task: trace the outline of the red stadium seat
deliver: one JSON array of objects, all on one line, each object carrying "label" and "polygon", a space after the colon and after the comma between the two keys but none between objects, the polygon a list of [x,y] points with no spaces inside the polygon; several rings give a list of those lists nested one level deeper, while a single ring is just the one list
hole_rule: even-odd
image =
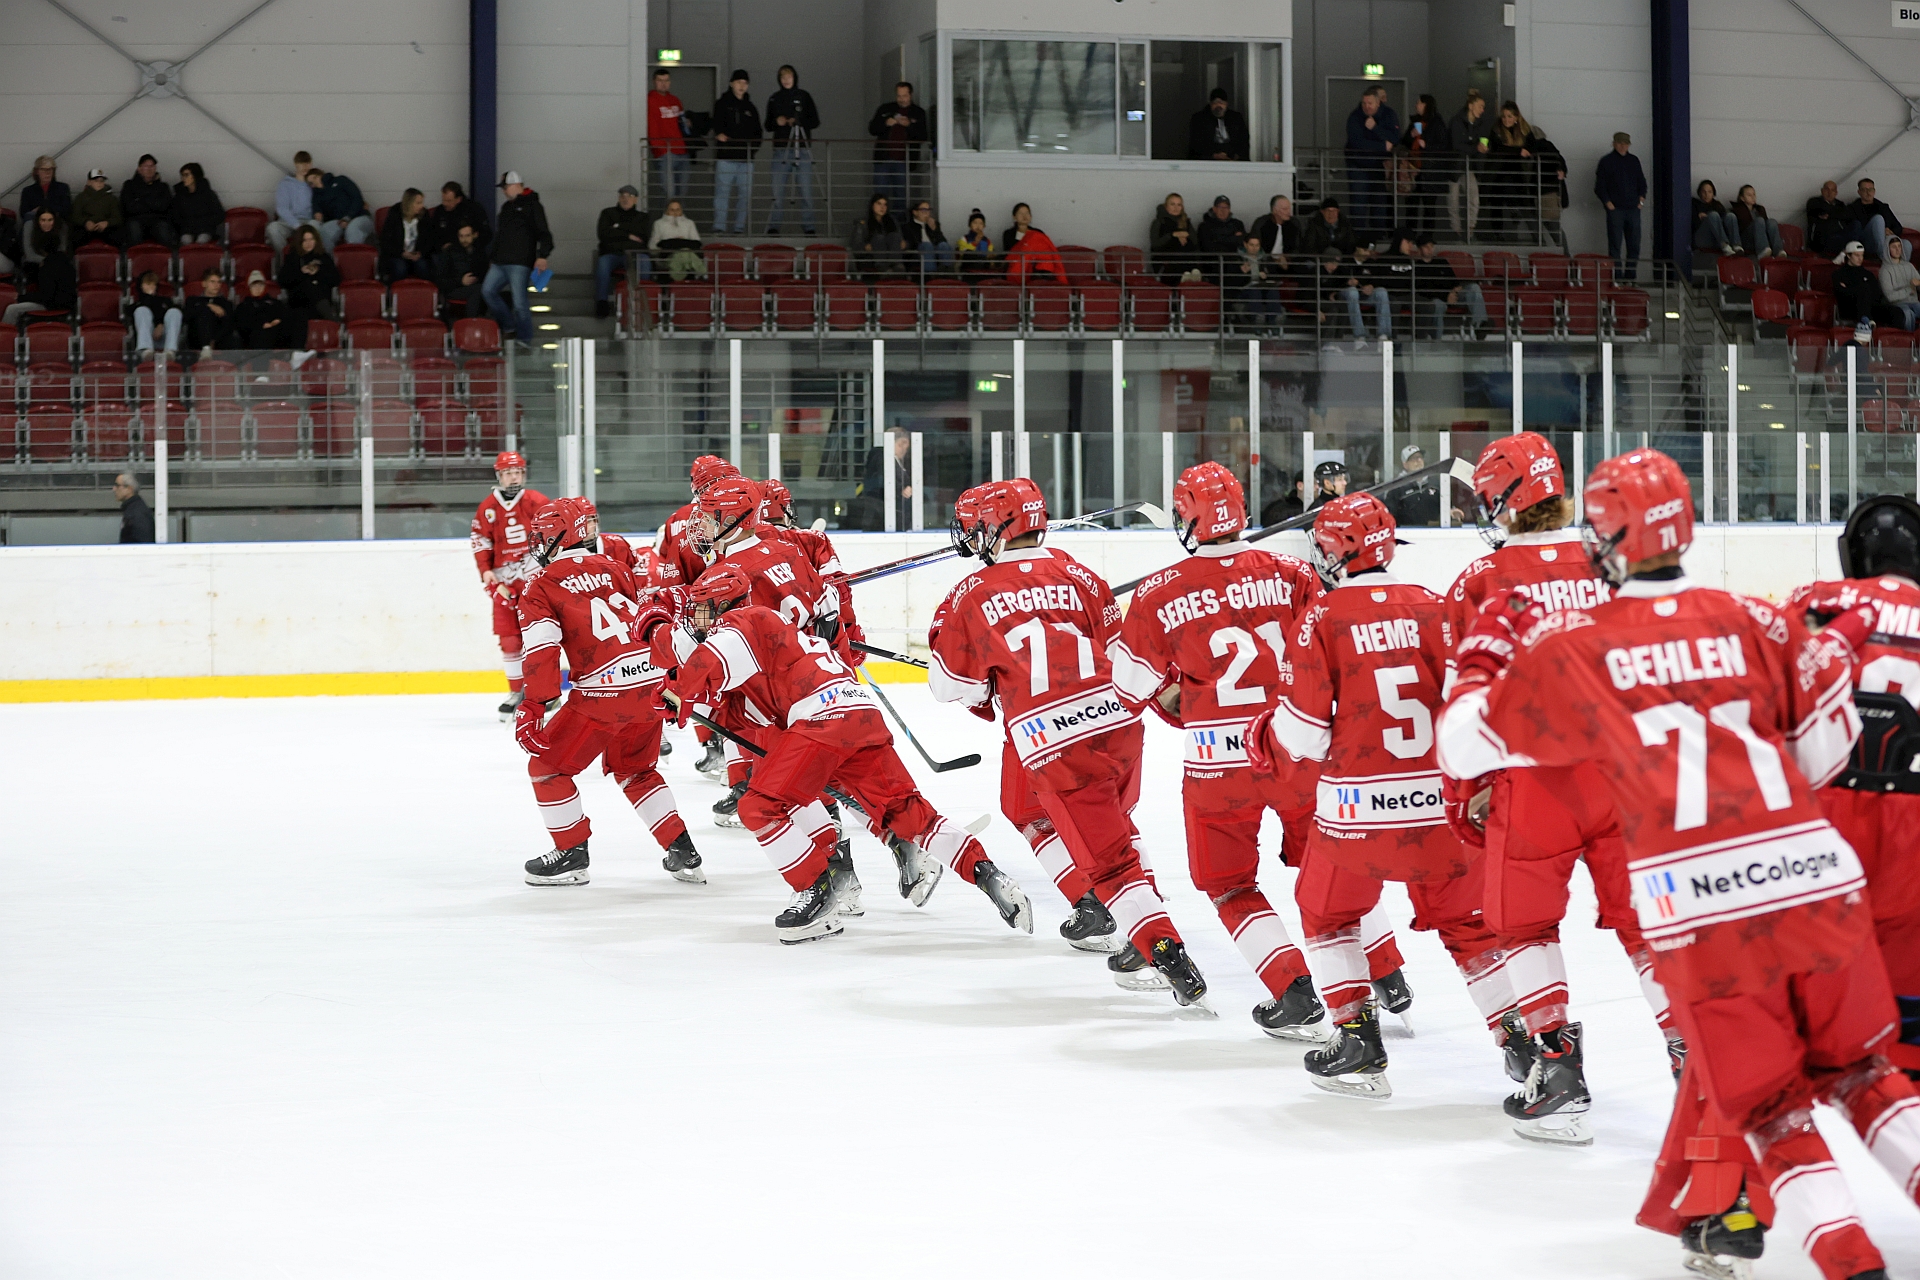
[{"label": "red stadium seat", "polygon": [[1764,286],[1790,295],[1798,290],[1801,273],[1801,264],[1796,260],[1785,257],[1774,257],[1758,263],[1759,277]]},{"label": "red stadium seat", "polygon": [[413,354],[409,360],[414,396],[419,400],[454,400],[460,398],[460,372],[458,364],[450,356],[434,354],[425,355]]},{"label": "red stadium seat", "polygon": [[392,207],[383,205],[375,208],[373,215],[375,227],[375,235],[376,243],[383,230]]},{"label": "red stadium seat", "polygon": [[713,287],[705,282],[685,281],[670,285],[667,291],[671,302],[673,331],[681,333],[706,333],[712,330],[715,318],[715,296]]},{"label": "red stadium seat", "polygon": [[1173,311],[1173,291],[1166,286],[1155,283],[1149,278],[1141,277],[1127,282],[1125,290],[1130,312],[1130,328],[1137,333],[1161,333],[1171,328]]},{"label": "red stadium seat", "polygon": [[342,328],[338,321],[311,320],[307,322],[306,348],[317,351],[334,351],[340,348],[344,340]]},{"label": "red stadium seat", "polygon": [[387,290],[385,285],[373,280],[359,280],[343,283],[339,288],[340,304],[340,319],[350,325],[356,321],[378,319],[384,316]]},{"label": "red stadium seat", "polygon": [[273,216],[266,211],[258,208],[245,206],[233,206],[225,210],[225,227],[227,243],[232,246],[265,244],[266,239],[266,228]]},{"label": "red stadium seat", "polygon": [[410,321],[432,319],[437,315],[439,294],[437,286],[427,280],[411,278],[394,282],[391,289],[392,319],[403,325]]},{"label": "red stadium seat", "polygon": [[1823,329],[1831,327],[1834,317],[1835,299],[1830,295],[1803,290],[1792,295],[1795,314],[1805,324],[1819,326]]},{"label": "red stadium seat", "polygon": [[1087,245],[1058,245],[1058,251],[1065,266],[1068,282],[1078,285],[1091,282],[1099,279],[1099,252]]},{"label": "red stadium seat", "polygon": [[504,359],[498,356],[470,356],[463,361],[461,372],[466,389],[466,400],[478,407],[498,409],[504,399],[505,378]]},{"label": "red stadium seat", "polygon": [[51,320],[28,324],[25,333],[26,355],[28,365],[52,362],[65,363],[70,359],[73,332],[63,321]]},{"label": "red stadium seat", "polygon": [[810,332],[815,328],[816,289],[810,284],[791,282],[789,277],[788,282],[775,284],[771,289],[776,327],[780,330]]},{"label": "red stadium seat", "polygon": [[722,316],[722,328],[738,332],[761,332],[765,325],[765,290],[759,283],[735,282],[721,285],[718,290]]},{"label": "red stadium seat", "polygon": [[896,331],[914,331],[919,326],[919,288],[916,284],[891,281],[883,281],[874,287],[880,329]]},{"label": "red stadium seat", "polygon": [[353,456],[357,449],[360,426],[358,419],[358,400],[354,396],[342,399],[310,401],[308,407],[311,435],[311,452],[316,457],[345,458]]},{"label": "red stadium seat", "polygon": [[381,398],[374,401],[371,407],[370,429],[375,454],[379,456],[408,456],[415,451],[413,432],[414,413],[411,405],[399,399]]},{"label": "red stadium seat", "polygon": [[1806,289],[1818,293],[1831,295],[1832,291],[1831,279],[1836,265],[1829,260],[1816,258],[1802,261],[1802,271]]},{"label": "red stadium seat", "polygon": [[[245,453],[247,417],[245,407],[237,401],[224,399],[195,404],[190,413],[178,417],[170,408],[167,421],[176,439],[191,438],[194,454],[203,459],[227,460],[240,458]],[[140,409],[151,419],[151,406]]]},{"label": "red stadium seat", "polygon": [[407,321],[398,326],[403,345],[410,352],[418,354],[430,354],[446,351],[449,335],[447,326],[437,319],[425,318]]},{"label": "red stadium seat", "polygon": [[34,462],[69,462],[74,459],[76,446],[76,415],[71,406],[62,404],[31,407],[26,414],[27,430],[27,460]]},{"label": "red stadium seat", "polygon": [[983,329],[996,332],[1017,330],[1020,324],[1022,299],[1020,289],[1013,284],[1002,282],[989,282],[979,289],[980,319]]},{"label": "red stadium seat", "polygon": [[498,353],[502,347],[497,324],[487,317],[470,317],[456,322],[453,327],[453,341],[456,350],[468,353]]},{"label": "red stadium seat", "polygon": [[1786,293],[1770,288],[1762,288],[1754,291],[1751,299],[1754,318],[1757,322],[1772,323],[1783,323],[1788,318],[1791,308],[1791,301]]},{"label": "red stadium seat", "polygon": [[[430,457],[461,457],[467,452],[467,427],[470,411],[465,404],[449,399],[423,399],[419,403],[423,452]],[[416,365],[416,388],[419,375]]]},{"label": "red stadium seat", "polygon": [[1571,284],[1572,262],[1566,255],[1547,252],[1537,252],[1530,255],[1528,264],[1537,287],[1564,291]]},{"label": "red stadium seat", "polygon": [[1082,285],[1079,289],[1082,327],[1085,331],[1118,332],[1122,323],[1122,292],[1119,284],[1111,282],[1097,282]]},{"label": "red stadium seat", "polygon": [[1218,287],[1208,283],[1186,283],[1178,287],[1181,304],[1182,325],[1185,331],[1191,333],[1210,333],[1219,330],[1221,317],[1221,302]]},{"label": "red stadium seat", "polygon": [[334,262],[343,283],[376,280],[379,250],[374,245],[340,243],[333,251]]},{"label": "red stadium seat", "polygon": [[834,244],[809,244],[802,249],[799,256],[803,264],[805,277],[817,285],[828,285],[845,282],[848,274],[849,251],[843,246]]},{"label": "red stadium seat", "polygon": [[193,404],[202,408],[215,403],[234,403],[240,399],[239,375],[237,367],[229,361],[216,359],[204,359],[192,366],[192,386]]},{"label": "red stadium seat", "polygon": [[89,459],[98,462],[115,462],[129,458],[132,454],[131,411],[125,404],[93,404],[84,409],[81,425],[86,453]]},{"label": "red stadium seat", "polygon": [[1129,245],[1112,245],[1101,251],[1102,273],[1107,280],[1126,284],[1134,278],[1147,276],[1147,258],[1143,249]]},{"label": "red stadium seat", "polygon": [[1612,332],[1619,337],[1638,337],[1647,333],[1651,324],[1651,296],[1643,290],[1629,287],[1610,290],[1605,294],[1612,319]]},{"label": "red stadium seat", "polygon": [[1782,222],[1780,226],[1783,244],[1789,254],[1798,254],[1803,252],[1805,248],[1805,233],[1803,228],[1797,225]]},{"label": "red stadium seat", "polygon": [[1716,277],[1723,291],[1730,289],[1753,289],[1756,284],[1754,261],[1745,255],[1722,255],[1716,263]]},{"label": "red stadium seat", "polygon": [[[6,282],[0,282],[0,312],[14,304],[18,298],[18,291],[13,283]],[[5,353],[10,356],[12,352]]]},{"label": "red stadium seat", "polygon": [[1551,290],[1526,288],[1516,291],[1519,310],[1520,330],[1523,334],[1545,335],[1553,333],[1557,326],[1557,297]]},{"label": "red stadium seat", "polygon": [[225,270],[226,249],[222,245],[215,243],[182,244],[179,248],[179,263],[180,279],[194,296],[200,293],[199,284],[208,269]]},{"label": "red stadium seat", "polygon": [[91,283],[116,282],[120,280],[121,259],[119,249],[96,241],[79,247],[73,254],[77,282],[82,285]]},{"label": "red stadium seat", "polygon": [[175,280],[173,250],[167,246],[151,243],[143,243],[130,247],[126,254],[126,280],[129,286],[136,286],[144,274],[151,271],[163,282]]},{"label": "red stadium seat", "polygon": [[1030,326],[1037,331],[1057,332],[1066,330],[1072,322],[1071,293],[1067,285],[1059,284],[1034,284],[1027,288]]},{"label": "red stadium seat", "polygon": [[1479,266],[1471,252],[1460,250],[1442,250],[1437,255],[1450,265],[1456,278],[1463,281],[1472,281],[1479,277]]},{"label": "red stadium seat", "polygon": [[256,404],[251,413],[254,456],[265,458],[293,457],[300,453],[303,410],[299,405],[282,399]]},{"label": "red stadium seat", "polygon": [[78,295],[77,318],[83,324],[91,322],[109,322],[118,325],[120,321],[122,293],[119,285],[110,283],[87,283],[79,286]]},{"label": "red stadium seat", "polygon": [[230,251],[230,256],[236,293],[245,296],[249,275],[257,269],[271,281],[273,277],[273,250],[265,244],[236,244]]},{"label": "red stadium seat", "polygon": [[1581,287],[1590,290],[1608,287],[1614,283],[1615,265],[1613,259],[1607,254],[1586,252],[1574,255],[1574,261],[1578,274],[1578,282]]},{"label": "red stadium seat", "polygon": [[1531,277],[1518,255],[1508,250],[1490,249],[1482,253],[1482,269],[1484,278],[1511,291],[1529,284]]},{"label": "red stadium seat", "polygon": [[728,243],[716,243],[703,246],[702,252],[707,268],[709,281],[714,285],[737,284],[746,280],[747,252],[740,246]]},{"label": "red stadium seat", "polygon": [[797,251],[788,245],[773,243],[757,245],[752,254],[754,277],[766,284],[781,284],[793,278],[799,265]]},{"label": "red stadium seat", "polygon": [[858,331],[866,329],[868,324],[868,289],[864,284],[843,281],[827,283],[824,288],[826,321],[828,329],[840,331]]},{"label": "red stadium seat", "polygon": [[364,319],[350,322],[344,326],[346,344],[357,353],[363,351],[386,352],[391,350],[395,331],[391,322],[381,319]]},{"label": "red stadium seat", "polygon": [[87,405],[122,404],[127,401],[131,384],[127,367],[123,360],[111,359],[97,359],[84,362],[79,370],[79,393],[82,403]]},{"label": "red stadium seat", "polygon": [[75,401],[76,383],[73,368],[64,362],[49,362],[31,367],[22,379],[29,408],[53,404],[70,405]]},{"label": "red stadium seat", "polygon": [[1593,337],[1599,335],[1602,296],[1598,289],[1575,289],[1562,295],[1561,304],[1565,311],[1567,332],[1572,336]]},{"label": "red stadium seat", "polygon": [[965,283],[949,280],[931,282],[926,289],[927,308],[929,324],[932,329],[943,332],[964,332],[971,324],[971,290]]},{"label": "red stadium seat", "polygon": [[124,355],[128,330],[120,323],[111,320],[81,324],[79,332],[80,358],[82,362],[100,359],[110,359]]}]

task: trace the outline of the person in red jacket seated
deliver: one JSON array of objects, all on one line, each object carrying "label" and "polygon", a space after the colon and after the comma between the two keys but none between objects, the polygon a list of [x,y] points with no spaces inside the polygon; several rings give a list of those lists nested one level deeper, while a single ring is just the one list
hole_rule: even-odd
[{"label": "person in red jacket seated", "polygon": [[1023,202],[1013,208],[1014,224],[1006,230],[1002,240],[1006,273],[1009,280],[1017,283],[1042,282],[1065,283],[1066,269],[1057,247],[1044,231],[1032,225],[1030,206]]}]

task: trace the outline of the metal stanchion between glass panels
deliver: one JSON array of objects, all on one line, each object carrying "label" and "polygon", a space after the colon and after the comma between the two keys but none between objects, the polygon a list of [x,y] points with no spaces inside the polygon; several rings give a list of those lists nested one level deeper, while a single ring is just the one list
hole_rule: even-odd
[{"label": "metal stanchion between glass panels", "polygon": [[163,544],[169,542],[169,446],[167,420],[166,374],[166,354],[163,350],[155,355],[155,400],[153,416],[153,453],[155,469],[155,542]]},{"label": "metal stanchion between glass panels", "polygon": [[1112,360],[1110,393],[1111,398],[1112,472],[1113,491],[1112,505],[1119,505],[1125,502],[1124,379],[1124,340],[1114,339],[1111,343]]}]

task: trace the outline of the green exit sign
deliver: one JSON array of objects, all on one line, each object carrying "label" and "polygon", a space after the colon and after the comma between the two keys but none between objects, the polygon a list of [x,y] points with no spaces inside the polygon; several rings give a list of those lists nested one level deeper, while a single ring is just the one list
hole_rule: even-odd
[{"label": "green exit sign", "polygon": [[977,379],[974,387],[977,392],[990,393],[999,391],[999,383],[997,379]]},{"label": "green exit sign", "polygon": [[1385,75],[1385,64],[1370,63],[1364,65],[1364,75],[1371,77],[1381,77]]},{"label": "green exit sign", "polygon": [[657,62],[670,64],[682,62],[682,50],[662,48],[657,51]]}]

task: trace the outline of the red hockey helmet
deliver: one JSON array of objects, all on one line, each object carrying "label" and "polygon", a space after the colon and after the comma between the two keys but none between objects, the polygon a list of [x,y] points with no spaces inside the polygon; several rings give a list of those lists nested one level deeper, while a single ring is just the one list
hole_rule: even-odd
[{"label": "red hockey helmet", "polygon": [[1243,530],[1248,522],[1242,486],[1229,470],[1218,462],[1206,461],[1185,470],[1177,481],[1173,496],[1173,504],[1177,519],[1176,532],[1183,545],[1191,552],[1199,545]]},{"label": "red hockey helmet", "polygon": [[520,453],[516,451],[504,451],[497,455],[494,465],[495,472],[516,468],[524,470],[528,467],[527,459]]},{"label": "red hockey helmet", "polygon": [[1629,565],[1672,552],[1683,552],[1690,546],[1693,532],[1693,502],[1689,483],[1675,460],[1656,450],[1640,449],[1601,462],[1587,480],[1584,495],[1587,526],[1584,537],[1590,559],[1599,573],[1617,585],[1626,581]]},{"label": "red hockey helmet", "polygon": [[714,455],[701,455],[692,464],[690,475],[692,493],[696,498],[715,481],[724,477],[741,475],[740,471],[729,462]]},{"label": "red hockey helmet", "polygon": [[1046,531],[1048,520],[1045,498],[1038,486],[1029,477],[1018,478],[989,484],[978,491],[975,501],[977,534],[974,539],[982,559],[989,563],[997,552],[1006,543],[1029,534]]},{"label": "red hockey helmet", "polygon": [[738,530],[751,530],[759,521],[762,496],[760,485],[736,472],[718,477],[700,491],[696,501],[696,514],[689,527],[695,547],[705,556]]},{"label": "red hockey helmet", "polygon": [[532,527],[537,553],[544,562],[560,550],[591,542],[597,534],[597,513],[590,502],[582,498],[563,498],[547,503],[533,516]]},{"label": "red hockey helmet", "polygon": [[779,478],[771,478],[762,484],[763,496],[760,514],[762,520],[776,524],[786,524],[790,515],[792,504],[792,493]]},{"label": "red hockey helmet", "polygon": [[1312,528],[1312,542],[1321,576],[1329,582],[1337,582],[1344,576],[1390,564],[1395,552],[1397,523],[1389,510],[1375,495],[1362,492],[1337,498],[1320,508]]},{"label": "red hockey helmet", "polygon": [[1522,432],[1495,440],[1484,449],[1476,464],[1472,482],[1474,490],[1490,518],[1496,518],[1505,511],[1521,511],[1549,498],[1564,496],[1568,489],[1557,452],[1546,438],[1534,432]]},{"label": "red hockey helmet", "polygon": [[697,638],[703,638],[715,621],[728,610],[745,602],[751,591],[751,584],[744,570],[734,563],[721,561],[709,567],[687,590],[688,609],[683,620],[688,630]]}]

